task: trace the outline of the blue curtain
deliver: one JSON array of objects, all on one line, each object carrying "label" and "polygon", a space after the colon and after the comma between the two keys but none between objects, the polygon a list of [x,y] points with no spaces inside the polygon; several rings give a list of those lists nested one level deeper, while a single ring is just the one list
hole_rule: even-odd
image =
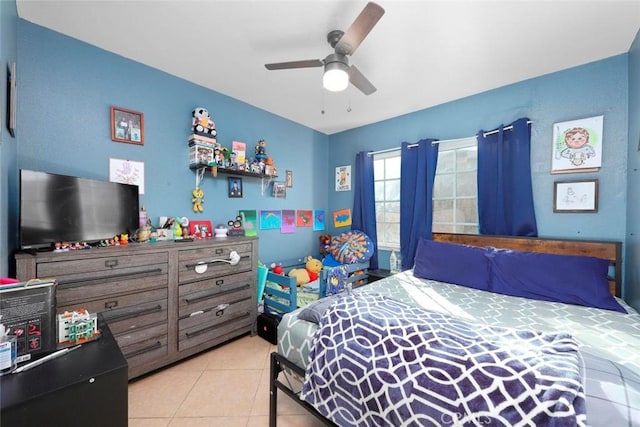
[{"label": "blue curtain", "polygon": [[402,259],[402,270],[413,268],[417,244],[420,237],[431,239],[432,215],[432,194],[438,155],[438,146],[432,143],[435,139],[424,139],[415,144],[402,143],[401,150],[401,178],[400,201],[400,243]]},{"label": "blue curtain", "polygon": [[361,152],[356,154],[355,170],[354,193],[354,203],[352,217],[352,229],[356,229],[366,233],[374,243],[374,252],[370,260],[370,270],[378,269],[377,235],[376,226],[375,201],[374,173],[373,162],[373,155],[368,152]]},{"label": "blue curtain", "polygon": [[478,132],[478,171],[477,175],[478,191],[478,199],[479,229],[480,234],[493,235],[537,236],[537,229],[533,201],[530,161],[530,129],[527,118],[522,118],[509,125],[514,128],[506,131],[504,125],[486,137],[484,131]]}]

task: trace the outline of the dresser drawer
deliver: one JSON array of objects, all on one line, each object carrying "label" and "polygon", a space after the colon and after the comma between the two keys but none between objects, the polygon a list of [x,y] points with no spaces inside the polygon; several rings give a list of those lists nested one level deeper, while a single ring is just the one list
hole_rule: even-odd
[{"label": "dresser drawer", "polygon": [[179,319],[178,332],[178,350],[182,351],[222,336],[236,330],[243,329],[250,330],[256,318],[252,315],[253,304],[252,296],[247,296],[243,299],[237,300],[230,302],[228,307],[222,309],[206,311],[200,314]]},{"label": "dresser drawer", "polygon": [[132,267],[147,267],[151,265],[169,262],[167,252],[157,252],[159,253],[141,254],[137,254],[133,256],[84,257],[80,259],[63,260],[54,262],[37,263],[37,277],[56,277],[58,282],[71,281],[79,279],[84,280],[104,277],[124,269],[130,269]]},{"label": "dresser drawer", "polygon": [[189,294],[179,297],[178,311],[179,310],[178,316],[181,318],[188,316],[195,312],[208,311],[222,304],[229,304],[235,301],[247,298],[251,298],[256,289],[247,282],[237,282],[227,285],[223,289],[217,288],[213,288],[199,292]]},{"label": "dresser drawer", "polygon": [[167,335],[160,335],[162,336],[152,337],[120,349],[127,360],[130,374],[138,367],[147,364],[151,364],[152,365],[162,358],[167,356],[168,352],[168,344]]},{"label": "dresser drawer", "polygon": [[96,299],[108,299],[113,296],[128,293],[133,293],[168,286],[167,263],[138,267],[124,268],[119,271],[117,276],[110,276],[106,275],[100,279],[71,281],[58,280],[56,298],[59,306],[65,306],[70,305],[78,301],[84,302]]},{"label": "dresser drawer", "polygon": [[[183,283],[215,277],[249,271],[253,270],[254,262],[252,258],[251,245],[245,243],[213,248],[205,248],[181,251],[179,255],[178,275],[179,283]],[[237,252],[240,256],[240,260],[237,265],[232,265],[225,261],[229,261],[229,254],[233,251]]]},{"label": "dresser drawer", "polygon": [[128,359],[127,351],[129,352],[134,351],[130,349],[140,350],[141,344],[150,340],[154,340],[162,338],[167,338],[168,334],[168,330],[167,323],[163,323],[155,326],[144,328],[140,328],[133,331],[128,331],[125,333],[114,335],[124,355]]}]

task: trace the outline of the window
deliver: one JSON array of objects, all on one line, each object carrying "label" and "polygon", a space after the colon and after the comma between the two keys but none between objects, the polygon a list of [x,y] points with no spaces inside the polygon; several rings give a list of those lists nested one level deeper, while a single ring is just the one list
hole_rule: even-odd
[{"label": "window", "polygon": [[[477,144],[476,137],[458,140],[444,141],[440,143],[433,195],[433,218],[432,231],[437,232],[478,234],[477,183]],[[374,170],[377,232],[378,236],[378,247],[382,249],[398,249],[400,242],[400,159],[401,151],[398,149],[374,155]]]},{"label": "window", "polygon": [[374,170],[375,192],[376,214],[376,225],[378,240],[378,248],[383,249],[398,249],[400,244],[400,149],[374,155]]},{"label": "window", "polygon": [[439,146],[438,161],[434,183],[433,206],[433,216],[432,231],[437,232],[478,234],[477,175],[477,142],[476,137],[442,142]]}]

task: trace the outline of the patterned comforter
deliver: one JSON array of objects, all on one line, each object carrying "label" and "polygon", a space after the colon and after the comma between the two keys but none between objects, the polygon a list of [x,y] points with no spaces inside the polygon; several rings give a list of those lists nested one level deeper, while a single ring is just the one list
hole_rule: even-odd
[{"label": "patterned comforter", "polygon": [[301,396],[327,418],[342,426],[383,425],[481,425],[504,426],[529,425],[585,425],[585,399],[581,374],[582,363],[578,351],[578,343],[567,333],[544,333],[478,324],[404,303],[378,294],[355,294],[341,299],[331,307],[322,319],[314,339]]}]

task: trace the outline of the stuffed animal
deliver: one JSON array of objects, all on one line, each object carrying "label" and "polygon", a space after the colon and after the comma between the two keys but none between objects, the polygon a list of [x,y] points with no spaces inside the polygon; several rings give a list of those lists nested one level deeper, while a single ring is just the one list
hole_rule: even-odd
[{"label": "stuffed animal", "polygon": [[283,275],[284,275],[284,270],[281,264],[272,263],[271,266],[271,270],[274,274]]},{"label": "stuffed animal", "polygon": [[331,236],[328,234],[323,234],[319,236],[320,246],[319,250],[321,255],[326,255],[329,251],[329,247],[331,243]]},{"label": "stuffed animal", "polygon": [[196,107],[192,112],[192,129],[195,134],[197,134],[216,138],[217,133],[214,121],[210,117],[208,110],[202,107]]},{"label": "stuffed animal", "polygon": [[305,258],[306,261],[305,268],[307,271],[311,282],[312,281],[317,280],[320,272],[323,266],[321,261],[310,256]]},{"label": "stuffed animal", "polygon": [[310,282],[310,279],[308,271],[304,268],[295,268],[291,270],[290,270],[288,274],[289,277],[293,277],[297,279],[296,280],[297,286],[301,286]]}]

